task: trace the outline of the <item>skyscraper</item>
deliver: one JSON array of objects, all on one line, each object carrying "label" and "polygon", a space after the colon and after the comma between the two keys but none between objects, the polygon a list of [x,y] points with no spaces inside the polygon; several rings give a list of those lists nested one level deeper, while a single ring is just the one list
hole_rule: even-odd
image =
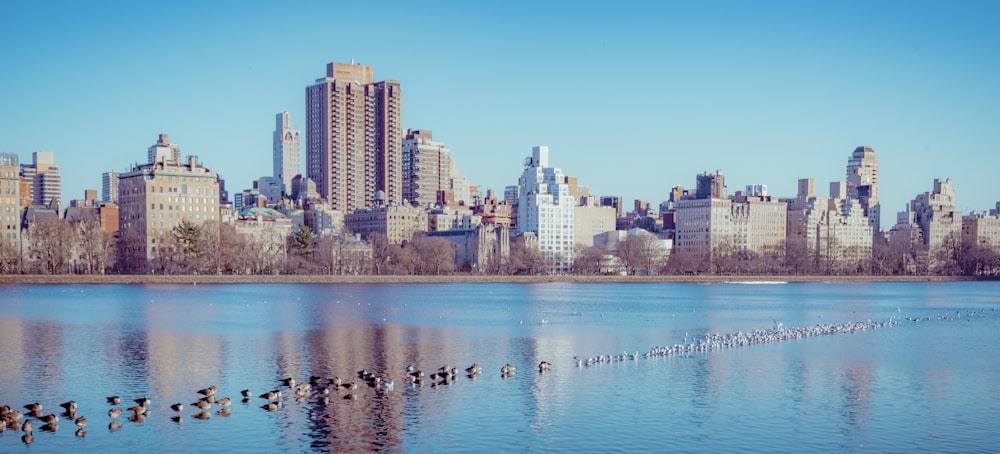
[{"label": "skyscraper", "polygon": [[525,159],[525,166],[518,186],[519,200],[517,205],[518,213],[517,232],[522,233],[530,232],[537,236],[540,251],[545,258],[548,272],[552,274],[565,274],[571,272],[574,255],[574,209],[577,203],[560,168],[549,167],[547,146],[535,146],[532,151],[532,156]]},{"label": "skyscraper", "polygon": [[961,240],[962,230],[962,214],[957,208],[955,192],[950,178],[945,180],[933,179],[933,191],[920,194],[908,204],[907,211],[897,213],[897,222],[890,232],[890,242],[902,250],[907,250],[912,246],[916,251],[917,266],[922,267],[921,271],[931,270],[940,263],[941,251],[952,240]]},{"label": "skyscraper", "polygon": [[396,206],[402,202],[402,157],[401,94],[399,82],[392,80],[374,82],[373,68],[356,64],[328,63],[325,77],[306,88],[306,129],[307,141],[306,158],[307,176],[316,182],[319,195],[327,200],[332,209],[349,212],[383,203]]},{"label": "skyscraper", "polygon": [[288,197],[292,192],[292,179],[297,175],[301,174],[300,143],[300,131],[291,127],[290,115],[287,111],[276,114],[276,128],[273,134],[273,177],[282,181],[282,190]]},{"label": "skyscraper", "polygon": [[847,198],[860,200],[863,215],[867,216],[875,234],[880,233],[880,207],[878,193],[878,165],[875,153],[871,147],[861,146],[855,149],[848,161],[846,170],[847,182]]}]

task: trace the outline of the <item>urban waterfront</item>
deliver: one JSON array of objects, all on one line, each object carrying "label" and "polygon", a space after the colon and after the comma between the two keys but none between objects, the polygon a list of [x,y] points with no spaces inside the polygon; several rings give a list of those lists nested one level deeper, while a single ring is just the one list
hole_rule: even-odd
[{"label": "urban waterfront", "polygon": [[[995,393],[1000,371],[995,345],[1000,336],[1000,282],[863,282],[859,283],[534,283],[142,285],[4,285],[0,308],[0,402],[27,414],[26,403],[41,402],[43,415],[63,413],[59,404],[73,399],[88,422],[84,437],[66,416],[49,432],[36,417],[31,445],[24,443],[22,430],[0,432],[0,451],[204,451],[275,452],[384,450],[392,452],[517,451],[772,451],[983,452],[999,446],[1000,401]],[[711,334],[730,335],[869,322],[882,326],[853,332],[644,358],[656,346],[691,345]],[[227,408],[217,404],[203,413],[192,405],[201,396],[195,391],[212,385],[234,402]],[[110,407],[127,408],[142,396],[152,399],[144,418],[108,417]],[[299,399],[281,380],[290,376],[303,383],[315,374],[322,380]],[[257,396],[273,389],[283,390],[279,408],[264,408],[268,400]],[[358,373],[362,369],[394,383],[368,386]],[[429,377],[443,365],[458,369],[453,381]],[[319,392],[334,376],[359,385]],[[418,387],[407,380],[408,364],[426,373]],[[484,372],[470,379],[464,370],[476,362]],[[509,362],[517,373],[503,378],[500,369]],[[240,401],[243,388],[254,391],[248,402]],[[540,361],[552,363],[549,372],[538,372]],[[120,406],[106,402],[114,394],[122,397]],[[175,402],[186,405],[179,413],[170,408]]]}]

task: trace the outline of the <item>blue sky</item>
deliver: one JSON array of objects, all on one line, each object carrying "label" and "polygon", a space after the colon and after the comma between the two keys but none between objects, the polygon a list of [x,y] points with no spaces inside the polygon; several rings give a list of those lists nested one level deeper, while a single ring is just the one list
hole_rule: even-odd
[{"label": "blue sky", "polygon": [[1000,4],[993,2],[577,2],[449,2],[443,3],[277,2],[24,2],[2,1],[0,9],[0,151],[17,153],[25,163],[36,150],[53,151],[63,174],[64,199],[80,198],[84,188],[100,188],[100,174],[146,160],[146,150],[161,132],[225,178],[231,193],[250,186],[253,179],[271,173],[271,139],[275,113],[288,110],[296,127],[304,129],[304,89],[324,74],[326,62],[352,60],[374,67],[376,80],[397,79],[403,86],[403,127],[430,129],[451,148],[460,171],[481,187],[501,190],[520,176],[522,161],[534,145],[549,145],[551,162],[597,194],[661,202],[672,186],[693,187],[696,173],[723,169],[731,192],[751,183],[768,183],[772,195],[794,196],[797,178],[815,177],[818,189],[844,177],[846,161],[856,145],[872,145],[879,160],[884,229],[915,195],[931,189],[933,178],[953,178],[961,211],[991,209],[1000,197],[995,181],[1000,153]]}]

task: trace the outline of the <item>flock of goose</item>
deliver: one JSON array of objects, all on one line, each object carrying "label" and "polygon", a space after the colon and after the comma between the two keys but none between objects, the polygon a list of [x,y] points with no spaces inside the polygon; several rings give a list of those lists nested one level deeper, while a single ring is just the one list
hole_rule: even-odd
[{"label": "flock of goose", "polygon": [[[697,354],[727,349],[827,335],[852,333],[897,326],[903,322],[897,317],[890,317],[882,321],[868,321],[786,328],[775,320],[773,328],[727,334],[712,333],[690,339],[685,335],[684,342],[667,346],[655,346],[644,353],[639,352],[603,355],[585,358],[573,357],[577,367],[586,367],[611,362]],[[391,392],[396,385],[392,379],[366,370],[357,371],[357,379],[310,377],[307,381],[297,382],[292,376],[281,380],[279,387],[259,395],[264,402],[260,407],[269,413],[280,410],[289,397],[300,403],[312,398],[327,404],[334,395],[349,400],[358,399],[355,392],[362,384],[380,392]],[[24,432],[20,440],[27,445],[33,444],[36,423],[40,431],[57,432],[61,420],[72,421],[78,428],[75,433],[79,438],[87,435],[87,418],[77,415],[78,405],[74,400],[58,405],[64,410],[59,414],[45,414],[40,403],[31,403],[23,406],[24,412],[6,405],[0,406],[0,435],[5,431]],[[198,411],[190,417],[201,420],[209,420],[213,407],[218,409],[213,413],[222,417],[230,417],[232,400],[228,397],[218,397],[218,390],[214,385],[196,391],[197,400],[187,405]],[[105,398],[112,407],[106,412],[109,418],[108,429],[113,432],[124,427],[119,420],[125,413],[130,422],[143,422],[150,415],[151,399],[143,396],[132,401],[136,404],[122,411],[119,395]],[[445,365],[428,374],[411,365],[404,368],[403,377],[408,386],[419,387],[426,383],[433,387],[451,385],[460,373],[456,367]],[[170,420],[182,424],[185,404],[178,402],[168,406],[174,413]],[[464,369],[466,378],[475,379],[483,373],[482,365],[475,363]],[[500,368],[500,376],[505,379],[515,377],[517,367],[509,363]],[[538,372],[543,374],[551,370],[552,364],[542,360],[537,367]],[[240,391],[243,403],[250,403],[254,398],[250,389]],[[957,312],[953,314],[938,314],[937,319],[962,319],[963,313]],[[906,321],[917,323],[931,318],[905,317]],[[984,315],[971,310],[966,319]]]},{"label": "flock of goose", "polygon": [[[301,404],[312,397],[328,405],[332,396],[339,396],[346,400],[356,400],[360,382],[369,388],[384,392],[391,392],[395,386],[395,381],[365,370],[357,371],[357,379],[343,379],[339,377],[328,379],[313,375],[306,381],[298,382],[292,377],[282,379],[279,387],[259,395],[264,402],[260,407],[269,412],[279,411],[290,397]],[[37,430],[56,433],[62,420],[72,421],[78,428],[74,434],[79,437],[87,437],[87,418],[77,415],[78,404],[73,400],[58,405],[64,409],[61,414],[44,414],[42,404],[35,402],[23,406],[24,412],[6,405],[0,406],[0,434],[6,431],[23,432],[21,439],[27,446],[33,443],[36,423],[40,425]],[[213,385],[196,391],[197,400],[187,405],[181,402],[172,404],[168,407],[174,412],[170,419],[178,424],[184,421],[183,410],[188,407],[197,410],[191,417],[195,419],[206,420],[211,418],[210,410],[216,407],[215,415],[226,417],[231,415],[232,398],[219,396],[217,387]],[[107,403],[112,406],[107,412],[109,419],[108,428],[112,433],[123,428],[121,420],[124,414],[129,422],[144,422],[151,413],[152,400],[148,397],[142,397],[132,400],[136,404],[122,410],[122,397],[115,395],[106,398]],[[452,384],[458,377],[458,368],[445,365],[430,373],[426,373],[411,365],[406,367],[404,377],[412,387],[420,387],[426,382],[433,387]],[[472,380],[483,374],[482,365],[475,363],[465,369],[465,375]],[[500,369],[501,378],[513,378],[516,374],[516,366],[508,363]],[[248,388],[240,391],[243,404],[252,402],[254,393]],[[538,367],[539,373],[546,373],[552,365],[543,360]]]}]

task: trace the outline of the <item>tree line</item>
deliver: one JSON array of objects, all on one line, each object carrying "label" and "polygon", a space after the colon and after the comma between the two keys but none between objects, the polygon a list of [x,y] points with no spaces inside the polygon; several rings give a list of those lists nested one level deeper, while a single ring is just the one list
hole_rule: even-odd
[{"label": "tree line", "polygon": [[[145,251],[130,251],[123,245],[135,243],[134,232],[125,231],[119,237],[102,232],[94,220],[39,219],[32,222],[18,245],[0,241],[0,274],[222,274],[241,275],[288,274],[313,275],[433,275],[464,273],[499,275],[544,275],[548,265],[541,252],[520,242],[511,242],[508,256],[490,256],[480,269],[470,264],[457,264],[455,247],[448,240],[419,233],[402,244],[391,244],[383,233],[370,234],[363,243],[350,234],[317,234],[305,225],[295,228],[291,234],[264,229],[251,234],[239,232],[233,225],[208,222],[200,225],[184,220],[166,235],[155,239],[156,251],[154,259],[146,260]],[[630,235],[613,246],[575,247],[572,274],[583,275],[955,275],[1000,278],[1000,254],[990,248],[962,241],[960,235],[951,235],[934,251],[914,245],[895,246],[884,240],[876,241],[869,255],[845,253],[840,260],[807,251],[804,246],[789,244],[765,255],[723,244],[700,256],[676,249],[669,251],[655,235]]]}]

